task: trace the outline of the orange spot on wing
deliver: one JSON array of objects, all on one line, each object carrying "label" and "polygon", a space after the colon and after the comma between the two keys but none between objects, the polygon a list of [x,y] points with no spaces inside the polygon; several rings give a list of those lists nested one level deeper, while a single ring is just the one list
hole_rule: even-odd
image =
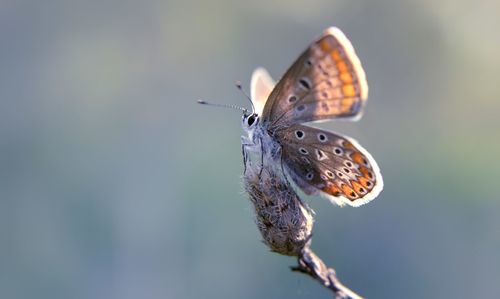
[{"label": "orange spot on wing", "polygon": [[330,54],[330,55],[335,62],[341,61],[342,59],[342,58],[338,50],[333,50]]},{"label": "orange spot on wing", "polygon": [[360,167],[360,171],[363,175],[363,177],[367,179],[372,180],[374,179],[374,175],[372,171],[365,167]]},{"label": "orange spot on wing", "polygon": [[[351,155],[352,160],[356,162],[358,164],[363,165],[363,162],[364,158],[362,154],[358,152],[356,152]],[[363,168],[365,167],[361,167],[361,169]]]},{"label": "orange spot on wing", "polygon": [[325,39],[324,39],[319,42],[319,44],[320,48],[325,52],[329,52],[331,48],[330,43]]},{"label": "orange spot on wing", "polygon": [[342,90],[344,95],[350,97],[354,97],[356,95],[356,91],[354,87],[355,86],[351,84],[347,84],[342,86]]},{"label": "orange spot on wing", "polygon": [[347,149],[354,149],[354,148],[353,144],[348,141],[343,141],[343,147]]},{"label": "orange spot on wing", "polygon": [[363,193],[359,190],[362,188],[365,189],[362,185],[355,181],[352,181],[351,183],[356,191],[360,193]]},{"label": "orange spot on wing", "polygon": [[347,64],[343,61],[338,61],[336,65],[340,73],[347,72],[348,72],[348,68]]},{"label": "orange spot on wing", "polygon": [[353,105],[354,99],[349,97],[345,98],[341,101],[342,108],[349,110],[352,105]]},{"label": "orange spot on wing", "polygon": [[351,199],[353,199],[357,198],[357,194],[356,193],[353,189],[348,186],[344,184],[343,186],[342,184],[342,190],[345,196]]},{"label": "orange spot on wing", "polygon": [[342,192],[337,186],[332,184],[322,189],[325,192],[336,197],[340,196]]},{"label": "orange spot on wing", "polygon": [[367,179],[363,177],[359,177],[358,180],[361,184],[364,187],[368,190],[371,190],[373,187],[373,183],[371,182]]},{"label": "orange spot on wing", "polygon": [[345,83],[351,83],[353,82],[353,78],[351,74],[348,72],[342,72],[340,75],[340,79]]}]

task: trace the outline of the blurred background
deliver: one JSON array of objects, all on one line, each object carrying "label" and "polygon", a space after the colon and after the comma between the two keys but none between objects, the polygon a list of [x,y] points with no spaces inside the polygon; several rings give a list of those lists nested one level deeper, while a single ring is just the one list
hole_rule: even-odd
[{"label": "blurred background", "polygon": [[379,161],[386,187],[377,200],[360,208],[338,208],[321,198],[306,198],[317,214],[312,248],[337,271],[342,282],[367,298],[498,298],[500,275],[500,116],[500,24],[500,1],[365,1],[351,0],[329,1],[98,1],[19,1],[0,2],[0,298],[330,298],[332,294],[308,277],[288,271],[295,259],[270,253],[263,243],[252,218],[252,209],[241,187],[240,112],[195,105],[197,99],[249,106],[233,83],[241,79],[247,91],[251,73],[256,66],[264,66],[278,79],[303,50],[326,26],[339,26],[351,40],[367,72],[370,94],[364,117],[360,122],[328,122],[320,126],[355,137]]}]

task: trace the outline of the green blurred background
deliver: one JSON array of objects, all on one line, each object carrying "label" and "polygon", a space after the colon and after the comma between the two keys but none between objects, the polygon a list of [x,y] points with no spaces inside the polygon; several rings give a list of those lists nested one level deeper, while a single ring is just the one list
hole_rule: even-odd
[{"label": "green blurred background", "polygon": [[324,198],[306,198],[317,214],[312,248],[336,270],[346,285],[368,298],[498,298],[500,287],[500,116],[500,1],[391,1],[325,0],[303,1],[100,1],[1,1],[0,7],[0,298],[330,298],[330,293],[308,277],[287,270],[296,260],[268,252],[253,222],[251,207],[241,187],[240,112],[195,105],[198,98],[224,103],[248,105],[233,83],[240,79],[247,87],[252,70],[264,65],[276,79],[326,26],[339,26],[351,40],[366,70],[371,94],[361,122],[329,122],[321,126],[354,137],[376,157],[384,176],[385,189],[375,201],[358,209],[334,207]]}]

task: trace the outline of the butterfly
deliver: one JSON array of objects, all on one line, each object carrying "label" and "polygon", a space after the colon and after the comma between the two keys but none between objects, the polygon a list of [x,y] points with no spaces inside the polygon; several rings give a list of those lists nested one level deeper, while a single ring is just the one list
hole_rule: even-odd
[{"label": "butterfly", "polygon": [[[242,125],[247,135],[242,137],[242,149],[246,170],[247,166],[260,168],[260,175],[267,164],[280,165],[283,170],[303,192],[309,195],[318,194],[341,206],[345,204],[356,207],[364,204],[376,198],[383,188],[383,181],[378,165],[369,153],[353,139],[342,135],[310,126],[305,123],[336,119],[358,120],[362,115],[363,107],[368,97],[368,88],[365,73],[351,43],[338,27],[330,27],[304,51],[276,84],[264,68],[259,68],[254,71],[251,81],[251,97],[254,109],[251,113],[243,112]],[[260,165],[247,163],[250,155],[260,156]]]}]

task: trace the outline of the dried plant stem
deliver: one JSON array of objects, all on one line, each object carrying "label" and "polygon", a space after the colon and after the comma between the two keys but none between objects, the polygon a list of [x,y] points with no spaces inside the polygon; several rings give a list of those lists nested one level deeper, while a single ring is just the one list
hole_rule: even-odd
[{"label": "dried plant stem", "polygon": [[302,250],[298,258],[298,266],[294,267],[291,267],[292,271],[301,272],[309,275],[326,287],[334,292],[335,299],[364,299],[345,286],[338,280],[335,270],[327,267],[323,261],[310,249],[309,241]]}]

